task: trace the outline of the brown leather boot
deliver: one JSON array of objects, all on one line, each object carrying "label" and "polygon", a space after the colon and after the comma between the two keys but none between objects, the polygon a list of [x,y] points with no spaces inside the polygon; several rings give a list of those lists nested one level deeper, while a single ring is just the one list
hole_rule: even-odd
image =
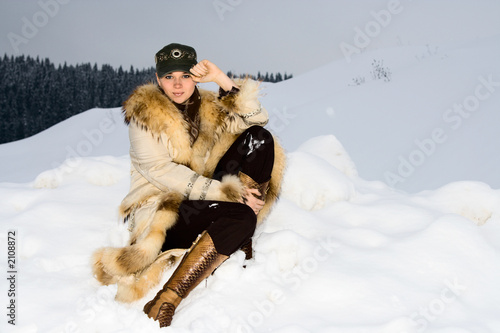
[{"label": "brown leather boot", "polygon": [[[252,239],[250,239],[240,248],[245,254],[245,260],[249,260],[253,258],[253,254]],[[242,267],[246,267],[245,265]]]},{"label": "brown leather boot", "polygon": [[[269,188],[269,180],[266,182],[260,184],[255,181],[248,175],[240,171],[238,175],[244,187],[251,189],[255,189],[259,190],[260,194],[259,196],[252,194],[257,198],[263,201],[267,200],[266,199],[267,192]],[[245,259],[248,260],[253,258],[252,240],[251,239],[240,248],[245,254]]]},{"label": "brown leather boot", "polygon": [[251,177],[244,173],[240,171],[238,175],[242,183],[246,188],[253,189],[258,189],[261,195],[260,196],[254,195],[257,198],[261,200],[265,201],[266,199],[267,192],[269,188],[269,180],[263,183],[258,183],[254,181]]},{"label": "brown leather boot", "polygon": [[205,230],[193,244],[189,250],[184,256],[180,263],[168,281],[153,299],[145,305],[144,311],[150,318],[159,321],[160,327],[166,327],[170,325],[176,308],[183,298],[187,297],[190,292],[202,281],[206,278],[221,264],[229,257],[225,255],[219,254],[216,250],[211,237]]}]

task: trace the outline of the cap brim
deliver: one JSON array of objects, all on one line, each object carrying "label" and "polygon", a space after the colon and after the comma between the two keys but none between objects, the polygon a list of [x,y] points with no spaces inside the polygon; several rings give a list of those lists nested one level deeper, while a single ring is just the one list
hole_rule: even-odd
[{"label": "cap brim", "polygon": [[174,66],[170,66],[160,67],[161,68],[157,69],[157,73],[160,78],[163,77],[168,74],[179,71],[188,73],[192,74],[190,73],[190,69],[193,67],[190,65],[182,65],[178,64]]}]

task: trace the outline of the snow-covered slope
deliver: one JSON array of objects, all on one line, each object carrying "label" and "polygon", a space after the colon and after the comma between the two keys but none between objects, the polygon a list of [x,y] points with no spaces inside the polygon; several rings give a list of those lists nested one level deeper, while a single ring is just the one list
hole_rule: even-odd
[{"label": "snow-covered slope", "polygon": [[[496,188],[500,187],[500,134],[498,127],[500,121],[500,75],[500,35],[492,39],[456,45],[412,47],[408,46],[365,53],[356,58],[349,64],[344,59],[290,80],[268,87],[263,102],[274,114],[270,125],[279,135],[288,149],[292,150],[312,136],[322,134],[334,134],[346,148],[357,166],[361,177],[371,180],[381,180],[397,188],[410,192],[435,189],[452,181],[466,180],[483,181]],[[372,80],[373,60],[384,62],[382,66],[392,73],[390,81]],[[356,86],[353,79],[365,78],[365,83]]]},{"label": "snow-covered slope", "polygon": [[[408,195],[391,189],[381,182],[369,182],[359,178],[353,161],[333,135],[314,137],[289,154],[289,163],[281,199],[265,224],[258,229],[254,237],[255,257],[243,268],[244,254],[237,252],[179,306],[170,332],[315,332],[466,332],[483,333],[500,331],[498,312],[500,268],[500,192],[478,182],[456,182],[434,191]],[[126,226],[118,222],[116,208],[128,188],[129,161],[127,157],[83,157],[76,162],[69,160],[59,167],[42,173],[31,183],[3,183],[0,187],[1,248],[7,249],[7,231],[15,231],[16,247],[16,298],[7,298],[8,285],[3,283],[2,305],[16,299],[16,327],[9,325],[6,317],[0,324],[0,332],[159,332],[158,324],[142,314],[142,306],[156,294],[154,290],[142,300],[130,305],[114,302],[116,286],[100,286],[92,276],[89,263],[92,250],[105,245],[123,246],[127,237]],[[0,259],[1,267],[7,267],[7,254]]]},{"label": "snow-covered slope", "polygon": [[78,161],[81,157],[109,155],[116,156],[122,156],[128,154],[128,147],[127,138],[128,132],[118,107],[114,109],[92,109],[70,118],[34,136],[14,142],[0,145],[0,155],[3,161],[0,170],[0,182],[32,182],[36,176],[43,171],[57,167],[67,159]]}]

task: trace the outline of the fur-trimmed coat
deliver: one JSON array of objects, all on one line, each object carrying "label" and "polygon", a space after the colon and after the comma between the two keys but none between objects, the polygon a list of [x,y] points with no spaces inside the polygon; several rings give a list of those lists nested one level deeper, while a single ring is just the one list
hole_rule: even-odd
[{"label": "fur-trimmed coat", "polygon": [[[138,87],[125,103],[123,110],[125,121],[129,126],[131,169],[131,184],[129,192],[120,205],[120,214],[129,224],[130,236],[129,245],[122,248],[101,248],[93,254],[93,270],[96,277],[103,285],[118,283],[117,300],[130,302],[140,298],[160,280],[164,269],[175,262],[175,258],[183,254],[185,249],[177,249],[160,253],[167,232],[177,221],[179,204],[184,200],[203,200],[238,201],[244,190],[238,176],[228,175],[220,181],[210,179],[219,160],[239,135],[252,125],[265,125],[268,120],[268,113],[258,102],[259,84],[251,79],[238,82],[240,91],[220,98],[216,92],[201,90],[200,121],[198,138],[192,144],[189,132],[189,124],[171,101],[156,84],[148,84]],[[262,222],[268,214],[279,193],[285,164],[285,153],[275,139],[275,159],[265,205],[257,217],[258,223]]]}]

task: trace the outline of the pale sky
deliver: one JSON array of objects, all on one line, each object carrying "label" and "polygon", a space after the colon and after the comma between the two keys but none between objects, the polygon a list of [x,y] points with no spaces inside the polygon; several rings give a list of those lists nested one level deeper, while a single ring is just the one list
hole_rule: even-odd
[{"label": "pale sky", "polygon": [[[197,50],[199,59],[209,59],[226,71],[231,70],[236,73],[279,72],[297,75],[316,68],[343,57],[340,46],[343,42],[354,46],[357,31],[375,28],[366,49],[404,45],[421,45],[451,41],[464,41],[500,33],[500,1],[486,0],[140,0],[0,0],[0,54],[16,55],[23,54],[48,58],[56,64],[65,62],[69,64],[84,63],[110,64],[114,66],[142,68],[152,66],[154,53],[168,43],[175,42],[191,45]],[[418,28],[436,20],[442,23],[441,28],[432,35],[423,35]],[[476,11],[462,10],[460,3],[475,3]],[[393,11],[389,17],[381,14]]]}]

